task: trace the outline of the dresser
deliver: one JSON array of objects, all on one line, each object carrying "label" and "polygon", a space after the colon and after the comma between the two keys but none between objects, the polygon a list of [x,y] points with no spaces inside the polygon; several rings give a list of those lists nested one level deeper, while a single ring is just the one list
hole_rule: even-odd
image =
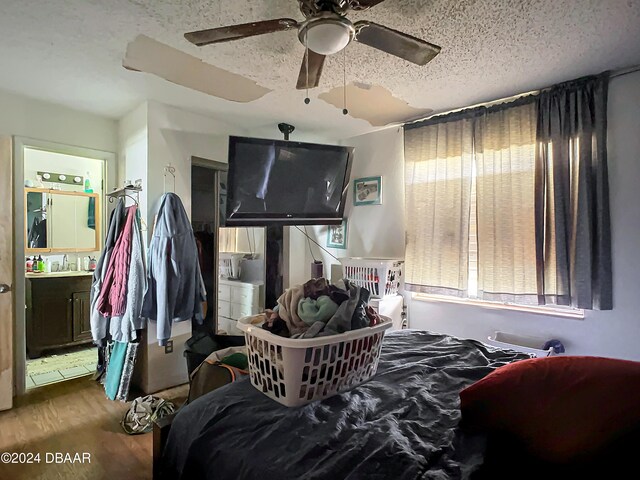
[{"label": "dresser", "polygon": [[236,323],[239,318],[260,313],[264,308],[264,284],[260,282],[253,283],[229,280],[223,279],[219,279],[218,286],[218,332],[223,334],[223,331],[231,335],[243,335],[242,331],[236,327]]}]

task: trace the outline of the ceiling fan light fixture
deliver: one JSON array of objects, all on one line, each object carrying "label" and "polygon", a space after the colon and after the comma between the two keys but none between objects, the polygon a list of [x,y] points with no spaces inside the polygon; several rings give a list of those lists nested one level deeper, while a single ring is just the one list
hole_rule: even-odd
[{"label": "ceiling fan light fixture", "polygon": [[349,44],[353,37],[355,30],[351,22],[345,18],[336,15],[312,20],[303,25],[300,30],[299,37],[301,42],[314,52],[323,55],[331,55],[340,52]]}]

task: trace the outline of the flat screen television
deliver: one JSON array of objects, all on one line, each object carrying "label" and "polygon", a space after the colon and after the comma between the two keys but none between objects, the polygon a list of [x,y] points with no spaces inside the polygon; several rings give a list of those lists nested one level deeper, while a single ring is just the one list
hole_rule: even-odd
[{"label": "flat screen television", "polygon": [[227,180],[226,226],[299,225],[336,225],[341,223],[348,189],[354,148],[339,146],[231,136],[229,142],[229,168]]}]

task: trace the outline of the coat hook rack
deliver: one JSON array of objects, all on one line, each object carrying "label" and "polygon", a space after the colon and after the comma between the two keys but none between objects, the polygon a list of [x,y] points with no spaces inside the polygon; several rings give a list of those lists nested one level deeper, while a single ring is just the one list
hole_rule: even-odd
[{"label": "coat hook rack", "polygon": [[174,167],[170,164],[168,164],[168,165],[164,167],[164,182],[163,186],[164,190],[164,193],[167,193],[167,188],[166,183],[168,173],[170,176],[171,174],[173,185],[172,183],[173,187],[171,191],[171,192],[175,193],[176,180],[175,171],[175,167]]},{"label": "coat hook rack", "polygon": [[116,198],[127,197],[134,201],[136,205],[139,205],[139,195],[142,190],[142,179],[137,179],[134,184],[130,181],[126,181],[123,187],[119,189],[115,189],[111,192],[107,193],[106,195],[109,199],[109,203],[113,203]]}]

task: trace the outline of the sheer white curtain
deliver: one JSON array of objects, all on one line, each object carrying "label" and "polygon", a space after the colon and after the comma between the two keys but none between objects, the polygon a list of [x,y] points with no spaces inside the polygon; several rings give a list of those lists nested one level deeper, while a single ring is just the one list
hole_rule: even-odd
[{"label": "sheer white curtain", "polygon": [[406,224],[405,285],[411,291],[459,296],[467,296],[468,283],[469,225],[473,152],[473,121],[470,117],[456,120],[417,126],[417,128],[405,127],[405,180]]}]

